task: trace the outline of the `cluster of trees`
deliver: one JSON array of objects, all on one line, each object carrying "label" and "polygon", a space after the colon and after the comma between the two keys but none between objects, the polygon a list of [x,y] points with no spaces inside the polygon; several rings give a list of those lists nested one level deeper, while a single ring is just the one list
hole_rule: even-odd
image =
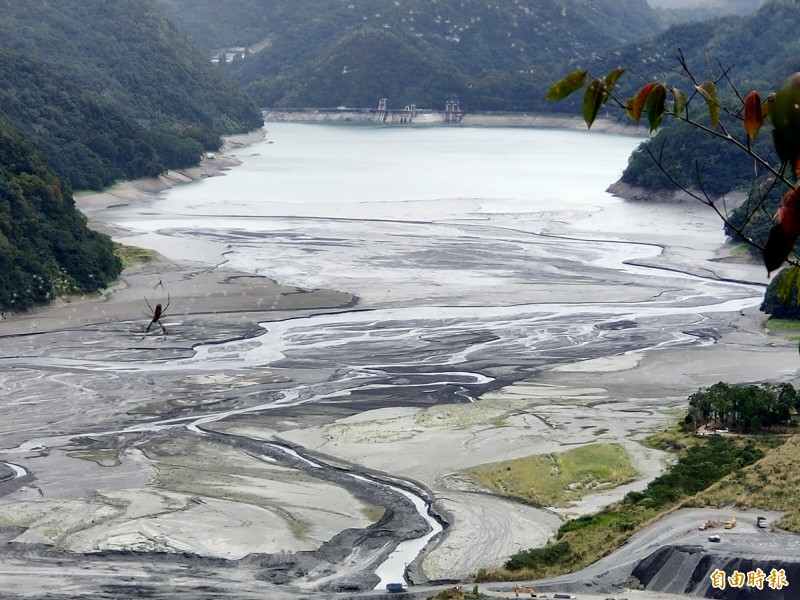
[{"label": "cluster of trees", "polygon": [[444,107],[444,102],[466,87],[466,81],[446,65],[432,63],[419,51],[406,44],[394,33],[376,29],[362,29],[342,37],[325,55],[311,64],[302,78],[281,76],[270,80],[259,80],[250,86],[249,91],[259,99],[282,98],[281,103],[291,106],[326,106],[375,107],[379,98],[388,97],[391,107],[400,107],[422,101],[431,102],[436,107]]},{"label": "cluster of trees", "polygon": [[736,385],[719,382],[709,387],[701,389],[689,397],[689,408],[684,422],[693,429],[697,429],[700,425],[712,422],[718,426],[738,430],[746,433],[770,428],[774,425],[788,425],[792,423],[793,416],[800,412],[800,397],[791,383],[751,385]]},{"label": "cluster of trees", "polygon": [[89,229],[84,216],[76,209],[70,192],[56,175],[44,165],[39,154],[18,134],[12,131],[0,121],[0,312],[17,312],[51,300],[60,295],[95,291],[106,286],[118,276],[121,266],[113,251],[113,244],[107,236]]},{"label": "cluster of trees", "polygon": [[759,310],[777,319],[800,320],[800,301],[798,297],[798,287],[797,283],[798,269],[788,268],[781,271],[771,280]]},{"label": "cluster of trees", "polygon": [[197,164],[204,149],[218,149],[223,135],[248,131],[262,126],[261,113],[251,99],[218,69],[214,68],[163,15],[154,0],[122,0],[110,3],[99,0],[63,0],[57,3],[32,0],[4,4],[0,30],[3,43],[0,53],[0,117],[40,149],[49,165],[75,189],[99,189],[119,179],[156,175],[170,169]]},{"label": "cluster of trees", "polygon": [[[696,188],[698,176],[706,192],[715,197],[723,196],[734,190],[747,190],[752,183],[753,177],[752,159],[732,146],[721,144],[719,140],[704,134],[691,125],[680,122],[671,125],[634,151],[620,180],[626,184],[651,190],[656,195],[661,192],[675,190],[675,181],[686,188]],[[764,155],[769,155],[769,135],[762,135],[753,144],[753,149]],[[743,206],[732,220],[738,225],[743,225],[750,212]],[[654,164],[651,153],[659,158],[664,168],[670,175],[672,179]],[[747,232],[753,231],[754,222],[750,219]],[[697,119],[707,125],[707,118]],[[704,157],[702,161],[696,160],[699,155]],[[754,193],[752,201],[759,201]],[[780,190],[785,192],[785,186],[775,189]],[[766,230],[771,226],[771,221]]]},{"label": "cluster of trees", "polygon": [[742,231],[748,238],[757,244],[748,246],[749,252],[754,255],[760,254],[760,247],[765,245],[769,237],[770,230],[774,224],[773,218],[786,191],[785,185],[775,183],[773,178],[761,178],[754,180],[750,171],[750,183],[743,182],[741,186],[750,185],[746,199],[729,213],[728,221],[725,225],[725,234],[737,241],[743,241],[741,235],[737,232]]}]

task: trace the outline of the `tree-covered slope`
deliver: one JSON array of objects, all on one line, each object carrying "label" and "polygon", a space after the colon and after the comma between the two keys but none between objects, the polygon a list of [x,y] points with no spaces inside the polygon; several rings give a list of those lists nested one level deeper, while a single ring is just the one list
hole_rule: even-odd
[{"label": "tree-covered slope", "polygon": [[0,312],[20,311],[40,303],[47,303],[60,294],[90,292],[104,287],[120,273],[120,263],[113,253],[112,243],[108,237],[88,229],[85,217],[76,209],[71,194],[58,177],[44,165],[38,152],[0,120]]},{"label": "tree-covered slope", "polygon": [[0,0],[0,115],[44,152],[49,164],[75,188],[98,188],[120,178],[150,175],[196,162],[203,148],[217,147],[221,135],[254,129],[261,125],[260,113],[249,97],[199,53],[167,19],[153,0],[58,0]]},{"label": "tree-covered slope", "polygon": [[[246,57],[228,66],[228,72],[251,90],[257,101],[265,106],[332,106],[347,104],[346,98],[353,96],[351,83],[341,79],[359,68],[365,81],[385,80],[392,72],[397,74],[390,87],[399,90],[400,97],[425,106],[442,104],[444,90],[474,109],[500,107],[515,88],[529,86],[531,73],[554,74],[578,57],[656,32],[660,23],[645,0],[517,0],[491,4],[478,0],[403,0],[278,0],[268,3],[251,0],[159,0],[167,13],[209,57],[225,48],[246,47]],[[404,104],[385,88],[364,103],[370,106],[384,95],[395,106]],[[359,50],[344,57],[348,62],[330,60],[345,47]],[[528,97],[527,109],[541,105],[541,92]],[[447,84],[430,87],[432,72]],[[543,80],[538,91],[546,89]]]},{"label": "tree-covered slope", "polygon": [[449,98],[468,85],[463,78],[444,66],[430,63],[421,52],[405,44],[393,33],[383,30],[360,29],[346,36],[329,49],[327,54],[307,66],[304,77],[286,77],[254,85],[250,90],[256,95],[267,97],[281,97],[288,106],[329,106],[333,100],[335,106],[374,106],[380,97],[389,97],[394,107],[415,103],[420,98]]}]

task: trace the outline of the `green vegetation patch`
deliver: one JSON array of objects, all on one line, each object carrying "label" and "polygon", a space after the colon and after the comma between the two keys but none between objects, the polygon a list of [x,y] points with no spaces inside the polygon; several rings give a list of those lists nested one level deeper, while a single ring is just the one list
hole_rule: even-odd
[{"label": "green vegetation patch", "polygon": [[717,437],[698,438],[683,450],[675,463],[663,474],[651,482],[644,491],[630,493],[621,501],[607,507],[598,513],[567,521],[561,526],[554,541],[543,547],[525,550],[512,556],[501,569],[491,572],[482,570],[477,581],[518,580],[543,578],[574,571],[593,563],[619,546],[635,531],[663,515],[730,474],[763,458],[765,454],[752,440],[744,437]]},{"label": "green vegetation patch", "polygon": [[696,438],[687,435],[685,430],[681,427],[675,427],[653,435],[645,440],[645,445],[649,447],[669,452],[679,452],[695,442]]},{"label": "green vegetation patch", "polygon": [[435,405],[419,413],[415,419],[416,424],[428,428],[438,428],[469,427],[489,423],[493,426],[498,427],[504,426],[513,409],[507,402],[501,402],[494,400],[482,400],[474,403],[447,405]]},{"label": "green vegetation patch", "polygon": [[624,448],[617,444],[591,444],[560,453],[537,455],[482,466],[467,471],[471,477],[486,487],[502,495],[517,498],[525,502],[539,506],[558,506],[592,492],[622,484],[632,480],[638,474]]},{"label": "green vegetation patch", "polygon": [[800,333],[800,321],[788,319],[773,318],[768,319],[765,326],[768,330],[776,332],[783,332]]},{"label": "green vegetation patch", "polygon": [[156,251],[143,248],[114,243],[114,254],[121,262],[123,268],[127,268],[135,264],[151,262],[157,258],[158,254]]},{"label": "green vegetation patch", "polygon": [[67,453],[68,457],[91,461],[103,467],[115,467],[121,465],[119,454],[119,450],[112,448],[101,448],[97,449],[84,449],[72,451]]}]

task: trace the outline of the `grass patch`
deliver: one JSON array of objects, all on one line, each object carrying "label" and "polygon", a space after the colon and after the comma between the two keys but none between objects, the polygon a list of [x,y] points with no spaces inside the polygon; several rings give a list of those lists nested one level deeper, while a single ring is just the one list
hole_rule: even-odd
[{"label": "grass patch", "polygon": [[457,427],[468,427],[490,423],[494,426],[502,426],[509,413],[507,404],[482,400],[477,402],[451,405],[435,405],[419,413],[415,419],[416,424],[422,427],[435,429]]},{"label": "grass patch", "polygon": [[585,494],[615,486],[632,480],[637,474],[624,448],[617,444],[591,444],[561,453],[538,455],[481,466],[466,471],[472,478],[486,487],[504,496],[513,497],[538,506],[558,506],[580,498]]},{"label": "grass patch", "polygon": [[653,435],[646,439],[644,443],[647,447],[670,452],[679,452],[696,443],[697,437],[689,435],[680,427],[676,427]]},{"label": "grass patch", "polygon": [[158,253],[153,250],[114,243],[114,254],[119,258],[122,263],[123,269],[139,263],[147,263],[156,259]]},{"label": "grass patch", "polygon": [[742,258],[746,258],[752,256],[749,245],[743,242],[732,242],[729,249],[729,256],[733,257]]},{"label": "grass patch", "polygon": [[[595,562],[621,545],[630,535],[729,475],[763,458],[765,454],[751,439],[743,437],[719,437],[715,436],[687,442],[677,461],[663,474],[651,482],[643,492],[631,492],[621,501],[607,507],[598,513],[567,521],[560,528],[555,540],[540,548],[526,550],[513,555],[502,568],[491,572],[482,569],[476,581],[508,581],[545,578],[575,571]],[[763,444],[767,447],[776,441],[772,439]],[[715,504],[722,502],[717,498]]]},{"label": "grass patch", "polygon": [[770,331],[778,333],[795,333],[800,334],[800,321],[789,319],[781,319],[770,317],[765,324],[765,328]]},{"label": "grass patch", "polygon": [[103,467],[115,467],[121,464],[119,454],[119,450],[115,449],[83,449],[67,452],[68,457],[91,461]]}]

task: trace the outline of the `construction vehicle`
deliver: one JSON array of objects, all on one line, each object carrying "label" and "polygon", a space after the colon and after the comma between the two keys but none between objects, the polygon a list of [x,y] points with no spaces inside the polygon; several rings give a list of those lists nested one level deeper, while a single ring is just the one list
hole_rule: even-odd
[{"label": "construction vehicle", "polygon": [[530,587],[523,587],[518,584],[515,584],[515,595],[518,599],[520,593],[528,594],[533,598],[547,598],[546,594],[541,595],[537,595],[536,591]]},{"label": "construction vehicle", "polygon": [[731,529],[735,527],[736,523],[736,518],[730,518],[724,522],[724,528],[727,529]]},{"label": "construction vehicle", "polygon": [[396,593],[405,591],[405,586],[401,583],[387,583],[386,586],[386,591],[390,593]]},{"label": "construction vehicle", "polygon": [[706,524],[707,526],[706,528],[708,529],[717,527],[719,523],[717,522],[719,521],[715,520],[711,519],[713,520],[708,520]]}]

